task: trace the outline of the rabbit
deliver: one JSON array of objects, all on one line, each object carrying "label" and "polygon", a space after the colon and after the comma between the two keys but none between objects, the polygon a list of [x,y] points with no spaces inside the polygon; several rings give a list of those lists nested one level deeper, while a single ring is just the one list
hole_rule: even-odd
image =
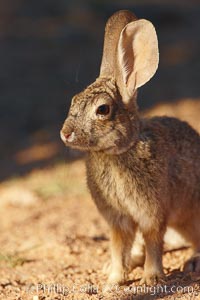
[{"label": "rabbit", "polygon": [[[70,109],[60,133],[62,139],[66,146],[87,152],[86,165],[88,186],[97,207],[107,222],[110,228],[111,262],[109,270],[108,283],[113,284],[121,284],[126,282],[128,274],[135,266],[144,264],[142,282],[149,285],[166,280],[162,264],[163,240],[167,229],[171,228],[176,231],[186,240],[191,243],[194,253],[190,260],[186,263],[185,271],[200,272],[200,228],[199,224],[200,214],[200,136],[190,125],[173,117],[164,117],[142,118],[139,114],[137,104],[137,90],[152,78],[158,67],[159,56],[157,36],[154,27],[150,21],[143,19],[138,20],[134,14],[126,10],[116,12],[110,17],[106,25],[102,60],[99,77],[83,91],[73,97]],[[142,236],[141,243],[136,243],[135,252],[132,246],[138,233]]]}]

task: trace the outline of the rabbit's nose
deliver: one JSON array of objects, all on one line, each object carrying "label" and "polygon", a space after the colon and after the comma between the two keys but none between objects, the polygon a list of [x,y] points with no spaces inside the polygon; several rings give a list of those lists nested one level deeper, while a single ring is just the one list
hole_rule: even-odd
[{"label": "rabbit's nose", "polygon": [[73,142],[75,137],[75,133],[73,132],[68,132],[66,133],[62,131],[60,132],[61,140],[62,138],[63,142],[67,142],[65,141],[69,142]]},{"label": "rabbit's nose", "polygon": [[68,134],[64,134],[65,138],[68,140],[70,137],[72,133],[66,133]]},{"label": "rabbit's nose", "polygon": [[73,132],[65,134],[65,137],[68,142],[73,142],[75,137],[75,133]]}]

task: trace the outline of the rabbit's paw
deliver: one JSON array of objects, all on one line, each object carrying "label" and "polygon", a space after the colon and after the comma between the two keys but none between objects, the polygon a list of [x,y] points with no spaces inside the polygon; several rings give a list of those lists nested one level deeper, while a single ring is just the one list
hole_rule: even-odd
[{"label": "rabbit's paw", "polygon": [[[103,288],[103,293],[115,292],[119,290],[121,284],[123,284],[126,280],[127,277],[126,276],[124,272],[118,272],[115,271],[111,272],[108,278],[108,280],[106,284]],[[111,267],[109,264],[109,268],[111,269]]]},{"label": "rabbit's paw", "polygon": [[200,253],[197,253],[191,257],[185,264],[183,270],[183,271],[187,273],[188,272],[193,272],[200,273]]},{"label": "rabbit's paw", "polygon": [[108,278],[108,284],[114,284],[112,285],[123,284],[127,279],[127,274],[124,270],[120,272],[114,271],[111,272]]},{"label": "rabbit's paw", "polygon": [[145,284],[146,285],[151,286],[155,285],[159,283],[166,283],[166,278],[164,274],[163,273],[160,273],[156,274],[145,274],[141,280],[140,283],[141,285]]}]

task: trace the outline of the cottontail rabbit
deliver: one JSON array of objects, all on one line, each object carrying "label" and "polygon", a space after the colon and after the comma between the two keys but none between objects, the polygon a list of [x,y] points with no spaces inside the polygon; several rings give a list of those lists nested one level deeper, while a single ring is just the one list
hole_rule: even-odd
[{"label": "cottontail rabbit", "polygon": [[159,59],[157,37],[154,27],[148,20],[138,19],[129,11],[119,11],[110,17],[106,25],[103,55],[99,78],[82,92],[73,97],[68,116],[61,131],[61,138],[67,146],[88,152],[87,163],[87,173],[88,185],[97,207],[110,226],[111,230],[111,265],[109,277],[109,283],[121,283],[126,279],[125,275],[133,266],[142,263],[143,255],[138,252],[138,256],[131,262],[131,250],[137,229],[141,232],[145,245],[145,257],[143,282],[150,284],[163,278],[162,256],[163,238],[167,227],[172,227],[192,243],[194,250],[194,255],[185,267],[190,271],[200,271],[200,138],[199,134],[186,123],[175,118],[163,117],[156,117],[149,119],[142,119],[139,115],[136,101],[137,89],[148,81],[156,71]]}]

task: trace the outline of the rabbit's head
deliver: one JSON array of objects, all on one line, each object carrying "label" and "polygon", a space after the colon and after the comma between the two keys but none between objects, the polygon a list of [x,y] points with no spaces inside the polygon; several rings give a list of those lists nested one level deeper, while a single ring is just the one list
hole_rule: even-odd
[{"label": "rabbit's head", "polygon": [[146,20],[137,20],[135,16],[129,11],[119,11],[109,18],[106,26],[105,33],[103,56],[101,65],[99,78],[82,92],[73,97],[68,116],[64,123],[61,133],[61,137],[65,144],[70,147],[88,151],[104,151],[111,154],[119,154],[130,148],[137,140],[139,125],[139,120],[136,101],[137,89],[148,81],[154,74],[158,65],[158,46],[156,33],[152,24]]}]

